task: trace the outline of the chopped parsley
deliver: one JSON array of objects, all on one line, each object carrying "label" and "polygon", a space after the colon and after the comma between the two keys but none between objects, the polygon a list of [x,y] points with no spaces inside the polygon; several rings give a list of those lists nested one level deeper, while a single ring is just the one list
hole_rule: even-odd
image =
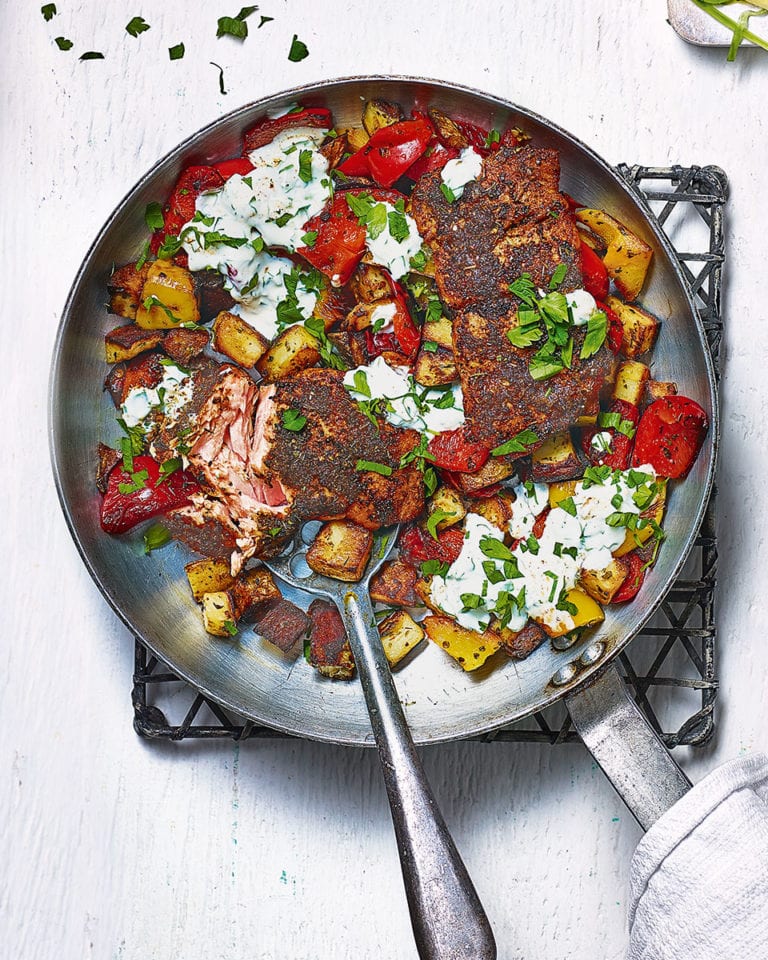
[{"label": "chopped parsley", "polygon": [[134,16],[125,27],[126,32],[132,37],[137,38],[140,34],[149,30],[151,26],[145,22],[143,18],[139,16]]},{"label": "chopped parsley", "polygon": [[162,229],[164,225],[164,220],[162,207],[160,203],[156,202],[152,202],[146,205],[144,218],[147,226],[150,230]]},{"label": "chopped parsley", "polygon": [[179,60],[183,58],[185,53],[185,47],[183,42],[173,46],[169,48],[169,57],[171,61]]},{"label": "chopped parsley", "polygon": [[312,151],[308,149],[299,151],[299,164],[298,175],[301,180],[306,184],[310,183],[312,179]]},{"label": "chopped parsley", "polygon": [[78,58],[82,61],[97,60],[104,60],[104,54],[98,51],[88,51],[84,53]]},{"label": "chopped parsley", "polygon": [[57,13],[57,9],[55,3],[45,3],[41,8],[41,13],[43,17],[46,22],[50,21]]},{"label": "chopped parsley", "polygon": [[297,35],[294,33],[288,55],[289,62],[299,62],[306,58],[309,54],[306,44],[299,40]]},{"label": "chopped parsley", "polygon": [[73,42],[70,40],[62,36],[60,36],[55,38],[55,42],[60,51],[66,51],[70,50],[73,46]]},{"label": "chopped parsley", "polygon": [[355,470],[363,472],[373,472],[386,477],[390,476],[393,472],[393,468],[387,465],[373,461],[369,461],[360,459],[356,463]]},{"label": "chopped parsley", "polygon": [[160,467],[158,480],[156,481],[155,486],[158,486],[168,479],[173,474],[182,468],[182,460],[179,458],[170,458],[162,463]]},{"label": "chopped parsley", "polygon": [[144,548],[144,552],[147,556],[154,550],[161,548],[171,541],[170,531],[160,523],[154,523],[143,533]]},{"label": "chopped parsley", "polygon": [[502,456],[514,453],[525,453],[533,444],[537,443],[539,439],[537,435],[533,430],[526,428],[517,434],[509,440],[494,448],[491,452],[493,456]]},{"label": "chopped parsley", "polygon": [[129,495],[145,487],[149,472],[145,469],[130,474],[131,479],[130,482],[118,483],[118,491],[124,495]]},{"label": "chopped parsley", "polygon": [[309,231],[301,236],[301,240],[302,244],[306,247],[310,249],[314,247],[317,240],[318,235],[318,231]]},{"label": "chopped parsley", "polygon": [[447,183],[441,181],[440,186],[441,192],[448,203],[453,203],[457,198],[455,193]]},{"label": "chopped parsley", "polygon": [[224,80],[224,72],[223,68],[218,64],[214,62],[208,62],[213,66],[219,71],[219,87],[221,95],[227,95],[227,91],[225,87]]},{"label": "chopped parsley", "polygon": [[430,576],[436,576],[445,577],[449,569],[449,563],[437,559],[431,559],[420,563],[420,574],[425,577]]},{"label": "chopped parsley", "polygon": [[306,416],[302,415],[298,409],[292,408],[288,408],[282,412],[282,424],[285,429],[292,432],[300,432],[306,426],[307,420]]},{"label": "chopped parsley", "polygon": [[456,518],[455,512],[443,510],[438,508],[432,511],[426,522],[426,527],[432,538],[438,540],[438,526],[443,520],[447,519]]},{"label": "chopped parsley", "polygon": [[226,631],[229,635],[233,637],[237,635],[238,629],[235,622],[228,619],[224,621],[223,626]]}]

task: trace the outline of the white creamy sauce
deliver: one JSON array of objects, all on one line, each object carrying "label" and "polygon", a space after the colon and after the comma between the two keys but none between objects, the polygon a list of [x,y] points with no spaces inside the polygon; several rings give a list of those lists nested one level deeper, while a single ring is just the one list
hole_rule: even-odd
[{"label": "white creamy sauce", "polygon": [[[383,411],[386,421],[395,426],[437,433],[459,428],[465,421],[461,388],[459,384],[455,384],[448,390],[426,388],[416,383],[406,368],[394,368],[389,366],[382,357],[378,357],[371,363],[346,372],[344,383],[352,398],[358,401],[385,400]],[[355,384],[355,373],[364,374],[367,392],[358,390]],[[445,404],[447,395],[451,397],[450,406],[436,407],[436,403]]]},{"label": "white creamy sauce", "polygon": [[[639,516],[641,509],[634,498],[641,483],[629,484],[630,470],[609,477],[605,482],[586,485],[579,481],[572,498],[575,515],[558,505],[547,514],[542,535],[528,542],[535,519],[546,507],[546,485],[517,483],[509,528],[511,535],[521,541],[512,551],[521,577],[490,583],[482,566],[489,559],[479,545],[484,536],[502,542],[498,529],[476,514],[466,516],[466,539],[459,557],[443,577],[433,577],[430,594],[434,603],[467,628],[482,631],[489,622],[491,611],[502,590],[518,595],[525,586],[525,609],[515,613],[508,627],[520,630],[529,616],[553,629],[573,630],[574,622],[570,613],[556,608],[562,594],[576,585],[581,570],[601,570],[610,564],[613,552],[625,541],[626,525],[611,526],[606,521],[612,514],[623,513]],[[461,594],[475,594],[485,598],[482,608],[465,610]],[[635,478],[645,473],[648,485],[656,479],[652,466],[644,465],[634,470]],[[495,561],[496,569],[503,570],[503,562]]]},{"label": "white creamy sauce", "polygon": [[458,158],[448,161],[442,169],[441,174],[442,181],[451,191],[456,199],[461,198],[466,185],[476,179],[482,171],[482,157],[470,146],[461,151]]},{"label": "white creamy sauce", "polygon": [[[230,312],[240,316],[270,341],[282,330],[278,323],[277,306],[287,299],[286,277],[295,269],[295,265],[288,259],[274,257],[267,253],[263,252],[254,256],[254,269],[250,280],[233,295],[239,302]],[[297,307],[304,319],[311,318],[318,295],[313,291],[307,290],[300,275],[295,291]]]},{"label": "white creamy sauce", "polygon": [[180,410],[192,399],[193,382],[190,374],[171,363],[163,364],[163,378],[155,388],[137,387],[130,391],[121,407],[122,418],[127,427],[135,427],[143,423],[152,412],[160,409],[172,420],[176,419]]},{"label": "white creamy sauce", "polygon": [[408,234],[401,240],[397,240],[392,234],[389,222],[389,213],[397,213],[394,206],[388,203],[383,203],[387,213],[387,226],[374,238],[367,232],[366,245],[374,262],[388,269],[394,279],[398,280],[411,270],[410,261],[421,250],[423,242],[415,222],[408,214],[402,214],[408,229]]},{"label": "white creamy sauce", "polygon": [[374,333],[390,333],[394,331],[394,325],[393,321],[397,308],[395,302],[386,302],[375,307],[370,316],[371,326]]},{"label": "white creamy sauce", "polygon": [[593,296],[584,289],[578,289],[564,294],[572,313],[573,326],[580,327],[586,325],[591,315],[598,310],[597,304]]},{"label": "white creamy sauce", "polygon": [[595,453],[611,453],[611,447],[612,435],[607,431],[600,431],[593,436],[590,442],[590,446]]}]

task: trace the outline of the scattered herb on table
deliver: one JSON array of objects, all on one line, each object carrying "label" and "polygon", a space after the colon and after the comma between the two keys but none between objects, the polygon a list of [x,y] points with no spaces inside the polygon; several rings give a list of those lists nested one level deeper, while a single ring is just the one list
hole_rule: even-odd
[{"label": "scattered herb on table", "polygon": [[140,34],[149,30],[150,26],[141,16],[134,16],[125,27],[126,32],[132,37],[137,38]]},{"label": "scattered herb on table", "polygon": [[309,54],[306,44],[299,40],[295,33],[293,37],[288,55],[289,62],[298,62],[306,58]]},{"label": "scattered herb on table", "polygon": [[185,51],[185,47],[183,42],[182,42],[169,48],[169,57],[171,61],[182,59],[184,56]]}]

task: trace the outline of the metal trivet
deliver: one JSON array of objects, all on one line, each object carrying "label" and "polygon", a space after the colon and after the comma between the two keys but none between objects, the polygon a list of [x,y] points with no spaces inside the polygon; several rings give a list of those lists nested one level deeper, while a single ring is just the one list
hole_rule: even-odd
[{"label": "metal trivet", "polygon": [[[682,745],[701,746],[713,736],[716,691],[714,595],[717,563],[717,544],[715,527],[716,495],[713,491],[695,546],[683,571],[652,619],[617,660],[619,670],[641,709],[670,748]],[[659,168],[621,165],[616,169],[660,223],[673,245],[700,312],[718,377],[722,328],[721,305],[722,268],[724,263],[723,210],[728,194],[727,177],[721,169],[709,166]],[[148,739],[243,739],[284,735],[233,715],[178,678],[137,640],[132,695],[135,731]],[[559,743],[579,740],[563,704],[556,705],[478,739]],[[176,724],[166,719],[170,708],[182,718]]]}]

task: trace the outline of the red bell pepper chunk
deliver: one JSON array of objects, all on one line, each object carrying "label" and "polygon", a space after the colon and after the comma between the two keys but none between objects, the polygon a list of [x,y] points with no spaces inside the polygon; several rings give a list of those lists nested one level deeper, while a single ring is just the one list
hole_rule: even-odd
[{"label": "red bell pepper chunk", "polygon": [[410,562],[414,564],[434,559],[451,564],[459,557],[464,540],[463,531],[457,527],[452,527],[438,532],[436,540],[427,531],[418,526],[414,526],[404,530],[399,539],[400,555]]},{"label": "red bell pepper chunk", "polygon": [[632,461],[635,466],[650,464],[660,477],[677,478],[684,476],[695,462],[709,426],[707,414],[694,400],[683,396],[670,396],[655,400],[646,409],[638,425],[635,440],[635,447]]},{"label": "red bell pepper chunk", "polygon": [[462,427],[453,430],[445,431],[435,435],[429,442],[428,450],[434,459],[434,466],[453,472],[474,473],[481,469],[487,461],[490,455],[489,449],[482,444],[468,440]]},{"label": "red bell pepper chunk", "polygon": [[244,155],[271,142],[277,134],[289,129],[308,127],[323,129],[330,129],[333,125],[330,111],[324,108],[308,107],[284,115],[278,118],[265,117],[261,120],[250,130],[244,134]]},{"label": "red bell pepper chunk", "polygon": [[349,206],[343,193],[337,193],[328,208],[305,223],[305,233],[317,233],[314,243],[311,247],[299,247],[296,252],[331,279],[334,286],[340,286],[346,283],[362,257],[365,250],[366,238],[366,227],[359,224],[358,219]]},{"label": "red bell pepper chunk", "polygon": [[[100,521],[102,528],[106,533],[117,534],[125,532],[141,522],[177,507],[188,504],[192,495],[200,490],[200,486],[188,471],[177,470],[163,479],[158,462],[145,454],[133,457],[133,473],[128,472],[116,465],[109,475],[107,489],[102,502]],[[120,485],[128,492],[121,492]]]},{"label": "red bell pepper chunk", "polygon": [[641,587],[645,577],[644,561],[641,556],[634,552],[629,554],[624,558],[629,562],[628,572],[622,584],[612,598],[611,603],[621,603],[628,602],[634,599]]},{"label": "red bell pepper chunk", "polygon": [[604,303],[596,299],[597,308],[605,313],[608,321],[607,336],[607,343],[610,349],[614,354],[618,354],[621,350],[623,343],[623,327],[616,313]]},{"label": "red bell pepper chunk", "polygon": [[428,121],[421,119],[403,121],[381,128],[372,135],[367,144],[340,164],[338,169],[347,176],[370,176],[382,186],[389,187],[406,172],[425,151],[433,136],[433,130]]},{"label": "red bell pepper chunk", "polygon": [[253,165],[248,157],[241,157],[227,160],[217,163],[213,166],[219,174],[226,180],[237,174],[244,176],[253,170]]},{"label": "red bell pepper chunk", "polygon": [[[608,465],[613,470],[625,470],[629,468],[633,445],[633,438],[609,426],[597,426],[584,429],[581,436],[581,443],[582,449],[589,460],[594,465]],[[626,401],[614,399],[610,405],[609,412],[618,414],[621,420],[628,421],[633,427],[637,424],[639,417],[639,410],[637,406]],[[595,434],[605,432],[610,434],[610,447],[608,451],[595,449],[592,444],[592,440]]]},{"label": "red bell pepper chunk", "polygon": [[609,293],[609,279],[607,271],[603,262],[590,246],[582,242],[581,249],[583,284],[584,289],[597,300],[603,301]]},{"label": "red bell pepper chunk", "polygon": [[[182,227],[194,217],[196,200],[201,193],[220,188],[224,183],[224,177],[214,166],[190,166],[182,172],[175,185],[168,203],[163,212],[164,226],[153,233],[150,245],[151,251],[156,254],[167,236],[177,237]],[[181,252],[174,259],[177,263],[181,258],[186,266],[186,254]]]},{"label": "red bell pepper chunk", "polygon": [[406,174],[408,178],[415,181],[427,173],[442,169],[450,160],[455,159],[459,156],[459,151],[455,148],[443,146],[435,137],[423,155],[409,167]]}]

